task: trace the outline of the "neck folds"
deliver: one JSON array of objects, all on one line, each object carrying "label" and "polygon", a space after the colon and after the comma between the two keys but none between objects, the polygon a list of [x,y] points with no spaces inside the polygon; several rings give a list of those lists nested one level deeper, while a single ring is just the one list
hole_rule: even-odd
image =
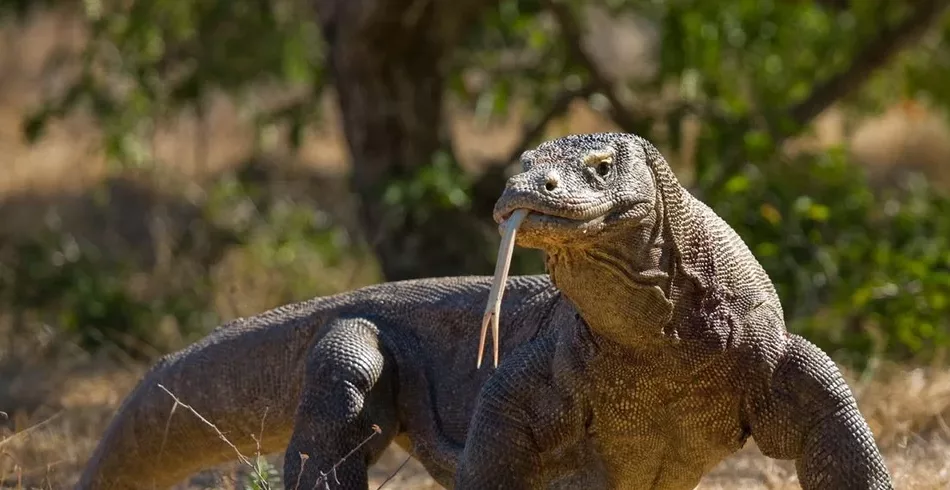
[{"label": "neck folds", "polygon": [[654,226],[643,226],[620,237],[616,236],[606,237],[590,247],[560,250],[548,253],[547,260],[548,269],[554,283],[574,304],[591,330],[596,334],[622,346],[641,347],[664,342],[664,329],[673,317],[673,305],[669,298],[675,276],[675,268],[672,248]]}]

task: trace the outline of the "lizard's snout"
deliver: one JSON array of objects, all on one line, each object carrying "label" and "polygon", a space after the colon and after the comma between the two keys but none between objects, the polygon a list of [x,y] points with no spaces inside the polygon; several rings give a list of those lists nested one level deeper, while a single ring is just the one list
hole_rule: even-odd
[{"label": "lizard's snout", "polygon": [[531,171],[525,172],[512,176],[506,184],[502,199],[509,195],[519,195],[525,197],[532,196],[536,199],[551,199],[563,192],[563,178],[557,169],[548,169],[544,171]]},{"label": "lizard's snout", "polygon": [[535,211],[539,211],[544,208],[548,207],[564,192],[564,182],[562,177],[556,169],[549,169],[543,172],[525,172],[512,176],[508,181],[502,194],[496,203],[493,215],[494,220],[499,224],[505,221],[516,209],[525,208]]}]

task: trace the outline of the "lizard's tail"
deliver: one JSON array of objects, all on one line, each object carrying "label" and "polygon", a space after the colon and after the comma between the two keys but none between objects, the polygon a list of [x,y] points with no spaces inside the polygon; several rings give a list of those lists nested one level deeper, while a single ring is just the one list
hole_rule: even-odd
[{"label": "lizard's tail", "polygon": [[248,319],[237,320],[221,327],[199,342],[164,358],[147,373],[125,400],[110,423],[88,463],[76,488],[84,490],[148,488],[166,488],[203,469],[239,458],[238,452],[252,458],[258,449],[262,455],[283,448],[290,436],[302,378],[304,359],[323,320],[315,314],[296,316],[273,311]]}]

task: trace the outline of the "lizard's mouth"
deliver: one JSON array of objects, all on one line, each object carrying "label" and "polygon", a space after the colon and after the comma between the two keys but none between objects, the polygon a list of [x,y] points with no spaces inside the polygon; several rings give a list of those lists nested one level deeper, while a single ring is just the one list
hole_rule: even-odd
[{"label": "lizard's mouth", "polygon": [[572,210],[568,211],[539,206],[529,202],[520,202],[496,209],[493,217],[502,230],[516,210],[525,210],[527,214],[520,223],[519,232],[532,234],[545,231],[575,231],[585,234],[594,233],[604,228],[613,218],[629,214],[632,210],[634,215],[645,215],[652,206],[651,202],[645,200],[632,203],[619,209],[615,209],[610,202],[588,207],[583,211]]},{"label": "lizard's mouth", "polygon": [[502,228],[516,210],[524,210],[528,213],[521,223],[519,228],[524,231],[539,228],[568,228],[581,229],[603,221],[610,211],[610,205],[593,206],[584,212],[568,212],[563,210],[553,209],[542,206],[538,206],[528,202],[522,202],[496,210],[493,217]]}]

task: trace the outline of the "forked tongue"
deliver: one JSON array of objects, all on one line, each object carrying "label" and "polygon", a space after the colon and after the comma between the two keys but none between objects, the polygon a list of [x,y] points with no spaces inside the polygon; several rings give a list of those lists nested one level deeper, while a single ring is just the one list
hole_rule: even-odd
[{"label": "forked tongue", "polygon": [[492,285],[482,322],[477,362],[477,367],[481,366],[487,331],[490,322],[492,326],[492,330],[494,353],[494,367],[498,366],[499,348],[499,322],[500,310],[505,283],[508,275],[511,260],[517,231],[524,218],[529,214],[527,209],[518,209],[512,213],[503,225],[503,232],[497,258]]}]

